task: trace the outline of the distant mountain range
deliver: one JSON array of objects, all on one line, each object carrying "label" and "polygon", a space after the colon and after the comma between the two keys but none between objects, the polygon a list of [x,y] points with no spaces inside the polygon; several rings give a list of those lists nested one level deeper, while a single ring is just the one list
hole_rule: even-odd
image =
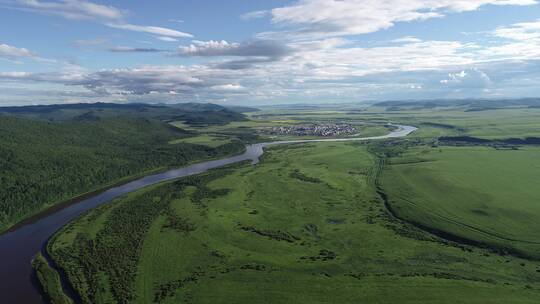
[{"label": "distant mountain range", "polygon": [[373,104],[372,106],[385,107],[389,110],[418,109],[422,109],[446,107],[462,107],[466,108],[465,111],[480,111],[511,107],[517,107],[540,108],[540,98],[523,98],[521,99],[452,99],[430,100],[416,100],[394,101],[386,101]]},{"label": "distant mountain range", "polygon": [[195,125],[203,125],[224,124],[233,121],[241,121],[247,118],[240,112],[255,111],[258,109],[242,107],[233,107],[229,108],[215,104],[205,103],[185,103],[168,105],[162,104],[157,105],[137,103],[128,104],[106,103],[79,103],[77,104],[63,104],[47,105],[4,107],[0,107],[0,114],[14,115],[20,117],[56,121],[94,121],[106,118],[125,117],[135,117],[153,119],[164,121],[183,121],[188,124]]}]

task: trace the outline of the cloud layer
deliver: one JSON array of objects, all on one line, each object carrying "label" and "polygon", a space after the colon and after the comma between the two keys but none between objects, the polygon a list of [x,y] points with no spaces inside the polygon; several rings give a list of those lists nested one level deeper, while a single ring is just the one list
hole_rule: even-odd
[{"label": "cloud layer", "polygon": [[19,48],[5,44],[0,44],[0,58],[14,59],[24,57],[32,57],[35,55],[34,54],[25,48]]},{"label": "cloud layer", "polygon": [[111,52],[120,53],[151,53],[166,52],[168,51],[160,49],[152,48],[143,48],[124,46],[117,46],[115,47],[109,48],[110,53]]},{"label": "cloud layer", "polygon": [[120,29],[125,30],[145,33],[152,34],[163,37],[179,38],[194,37],[191,34],[171,29],[162,27],[154,26],[145,26],[137,25],[126,23],[106,23],[106,25],[112,28]]},{"label": "cloud layer", "polygon": [[183,56],[206,56],[210,57],[221,56],[233,56],[256,57],[270,57],[275,58],[282,57],[288,54],[290,51],[289,47],[276,41],[270,40],[257,40],[240,43],[229,43],[223,40],[219,41],[194,41],[190,46],[182,46],[178,48],[178,55]]},{"label": "cloud layer", "polygon": [[57,16],[73,20],[89,20],[99,22],[109,27],[117,29],[146,33],[156,35],[161,37],[178,38],[193,37],[191,34],[168,28],[156,26],[131,24],[125,21],[128,15],[127,11],[108,5],[104,5],[84,0],[69,0],[51,1],[27,0],[9,0],[0,2],[7,8],[32,12],[48,15]]},{"label": "cloud layer", "polygon": [[[270,12],[274,23],[295,28],[284,32],[273,32],[261,33],[261,37],[273,37],[285,34],[296,38],[336,36],[366,34],[389,28],[400,22],[418,21],[442,17],[450,13],[456,13],[475,10],[485,5],[532,5],[538,2],[534,0],[344,0],[302,0],[293,5],[274,9]],[[262,16],[261,13],[254,12],[251,16]]]},{"label": "cloud layer", "polygon": [[[261,102],[346,101],[380,99],[470,97],[527,96],[540,93],[540,20],[531,20],[499,26],[478,34],[479,39],[431,39],[406,33],[370,44],[361,39],[364,34],[373,33],[407,22],[414,23],[480,9],[491,5],[504,6],[535,5],[536,1],[526,0],[303,0],[275,9],[248,13],[242,16],[243,22],[251,22],[255,18],[269,18],[274,30],[254,34],[253,38],[243,41],[209,40],[203,41],[179,42],[177,47],[165,48],[156,40],[172,43],[194,36],[189,33],[163,27],[132,24],[126,20],[128,13],[124,10],[80,0],[48,1],[13,1],[11,5],[44,14],[79,20],[91,20],[110,28],[150,35],[156,39],[141,47],[134,41],[132,46],[111,46],[112,39],[78,39],[74,44],[78,46],[92,46],[101,51],[113,52],[122,59],[135,57],[139,53],[146,53],[146,58],[161,58],[166,64],[147,64],[115,69],[90,70],[74,65],[65,65],[49,72],[23,71],[0,71],[0,84],[24,84],[35,87],[31,92],[42,92],[42,85],[51,84],[57,93],[63,87],[69,92],[58,97],[93,101],[102,100],[161,101],[227,101],[251,103]],[[27,49],[0,43],[0,58],[14,61],[23,58],[39,58]]]},{"label": "cloud layer", "polygon": [[81,0],[46,1],[30,0],[7,1],[8,7],[36,12],[44,14],[55,15],[70,19],[83,20],[119,20],[125,16],[125,12],[112,6],[103,5]]}]

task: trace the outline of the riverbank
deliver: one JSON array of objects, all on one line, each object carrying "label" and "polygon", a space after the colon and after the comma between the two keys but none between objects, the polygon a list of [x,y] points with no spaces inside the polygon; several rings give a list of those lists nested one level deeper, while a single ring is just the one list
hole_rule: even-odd
[{"label": "riverbank", "polygon": [[0,280],[6,283],[0,285],[0,293],[7,302],[16,302],[37,303],[41,302],[41,296],[28,279],[32,273],[31,260],[40,251],[51,235],[67,223],[81,214],[102,204],[139,189],[162,182],[202,173],[208,170],[248,160],[256,163],[264,151],[264,147],[282,144],[333,141],[363,141],[389,138],[404,137],[417,129],[409,126],[399,126],[399,129],[383,136],[360,138],[284,141],[255,144],[247,146],[244,154],[223,159],[208,161],[169,171],[144,177],[120,186],[111,188],[103,192],[67,207],[29,224],[22,226],[15,230],[0,236],[0,248],[7,248],[0,253],[0,266],[4,270],[0,275]]},{"label": "riverbank", "polygon": [[[328,142],[269,147],[265,152],[263,160],[258,166],[239,166],[231,170],[223,168],[142,189],[95,209],[62,229],[50,246],[54,258],[72,272],[72,281],[79,284],[79,290],[88,303],[106,303],[126,301],[132,303],[315,303],[319,302],[332,303],[420,303],[534,303],[539,296],[538,274],[534,262],[514,257],[497,255],[485,249],[446,241],[389,216],[374,186],[381,165],[366,143]],[[97,286],[102,288],[89,289],[85,286]],[[124,249],[131,243],[129,253]]]},{"label": "riverbank", "polygon": [[16,223],[9,227],[4,229],[0,229],[0,236],[18,229],[19,228],[35,222],[69,206],[97,195],[108,190],[128,183],[149,175],[157,174],[180,168],[205,161],[215,160],[236,155],[240,155],[245,152],[245,146],[241,149],[239,149],[233,153],[221,155],[214,157],[191,160],[185,164],[179,165],[164,166],[153,169],[147,170],[143,172],[129,176],[124,177],[116,181],[99,187],[90,191],[76,195],[66,200],[53,204],[44,205],[41,209],[31,216]]}]

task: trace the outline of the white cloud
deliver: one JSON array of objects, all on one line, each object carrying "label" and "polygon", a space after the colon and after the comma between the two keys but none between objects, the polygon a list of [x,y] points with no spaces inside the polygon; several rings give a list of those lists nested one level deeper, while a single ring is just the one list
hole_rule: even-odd
[{"label": "white cloud", "polygon": [[158,26],[138,25],[125,22],[127,12],[118,8],[108,5],[97,4],[89,1],[81,0],[70,0],[50,1],[48,2],[36,0],[6,0],[5,7],[13,9],[35,12],[48,15],[56,15],[67,19],[82,20],[91,20],[99,22],[109,27],[119,29],[156,35],[162,37],[167,37],[172,39],[177,38],[193,37],[193,35],[173,29]]},{"label": "white cloud", "polygon": [[[378,99],[401,95],[413,98],[417,96],[468,96],[483,96],[487,89],[494,91],[502,84],[526,83],[528,88],[540,83],[540,64],[531,63],[540,58],[539,21],[525,22],[498,28],[491,32],[477,33],[481,37],[490,39],[490,43],[419,39],[413,36],[406,36],[391,40],[368,42],[352,37],[338,37],[374,31],[393,26],[396,22],[429,19],[456,12],[475,10],[484,5],[528,5],[535,1],[456,1],[416,0],[408,1],[304,0],[289,6],[292,10],[270,12],[275,24],[286,32],[276,32],[275,39],[257,39],[241,42],[218,40],[200,41],[194,40],[168,54],[183,57],[198,57],[192,66],[173,65],[141,67],[95,71],[76,70],[45,73],[9,72],[0,73],[0,80],[9,81],[9,85],[21,83],[64,85],[71,89],[104,99],[121,98],[143,101],[147,98],[162,101],[177,99],[213,101],[226,99],[239,101],[264,100],[341,100]],[[101,23],[111,27],[151,34],[161,41],[174,42],[191,34],[165,28],[131,24],[123,21],[108,20]],[[108,49],[115,52],[161,52],[149,45],[143,48],[122,46]],[[519,63],[519,68],[512,68]]]},{"label": "white cloud", "polygon": [[[399,92],[403,94],[454,94],[467,97],[467,91],[477,97],[487,93],[481,90],[494,88],[503,80],[526,76],[513,75],[492,79],[491,75],[501,75],[499,71],[488,69],[493,64],[512,60],[509,49],[499,55],[493,54],[492,46],[486,47],[475,44],[452,41],[418,41],[406,38],[403,43],[372,47],[363,47],[354,41],[341,38],[332,38],[314,41],[295,41],[285,46],[288,51],[277,60],[268,60],[274,53],[261,46],[221,41],[193,41],[191,45],[182,48],[183,56],[198,56],[210,62],[189,66],[146,66],[135,68],[104,70],[96,72],[76,70],[54,73],[29,73],[19,72],[0,74],[0,78],[5,81],[31,83],[51,83],[84,88],[101,96],[116,96],[143,101],[144,97],[165,100],[172,97],[190,100],[196,96],[201,100],[213,101],[225,99],[244,100],[303,100],[308,99],[343,100],[392,97]],[[115,50],[125,52],[136,52],[151,51],[130,47],[122,47]],[[222,61],[223,57],[238,56],[237,61]],[[503,70],[508,71],[512,65],[508,63]],[[529,71],[539,66],[532,66],[523,69]]]},{"label": "white cloud", "polygon": [[208,41],[196,41],[192,41],[192,44],[188,46],[181,46],[177,49],[180,55],[191,56],[222,56],[227,53],[232,52],[230,51],[236,49],[241,45],[237,43],[229,43],[225,40],[217,41],[212,40]]},{"label": "white cloud", "polygon": [[254,40],[241,43],[230,43],[224,40],[218,41],[209,40],[211,41],[194,41],[188,46],[180,46],[177,51],[177,55],[184,57],[190,56],[209,57],[240,57],[240,60],[236,60],[224,62],[220,62],[217,66],[226,69],[243,69],[248,68],[256,64],[265,63],[281,60],[285,56],[289,55],[294,52],[290,47],[280,42],[272,40]]},{"label": "white cloud", "polygon": [[490,33],[495,37],[504,39],[504,41],[500,41],[487,47],[486,47],[478,52],[488,58],[500,60],[527,60],[540,58],[540,20],[529,22],[523,22],[499,27]]},{"label": "white cloud", "polygon": [[396,39],[392,40],[392,42],[397,43],[410,43],[421,42],[422,40],[418,38],[411,36],[406,36]]},{"label": "white cloud", "polygon": [[[174,94],[189,98],[196,94],[202,98],[213,100],[218,97],[234,96],[235,100],[250,100],[302,97],[333,96],[337,98],[352,98],[356,96],[368,96],[368,92],[379,92],[385,89],[422,90],[426,87],[416,81],[407,81],[403,84],[397,85],[391,84],[395,79],[384,77],[379,79],[375,76],[387,73],[412,73],[416,71],[436,71],[463,65],[475,64],[473,58],[465,52],[469,49],[469,45],[448,41],[429,41],[417,43],[409,43],[384,47],[366,48],[359,47],[341,39],[328,39],[323,41],[294,43],[289,47],[295,50],[279,60],[271,61],[265,60],[256,62],[245,58],[236,62],[226,62],[230,68],[212,64],[189,66],[145,66],[140,68],[107,70],[96,72],[71,72],[61,73],[0,75],[4,79],[35,82],[49,82],[83,87],[101,94],[105,92],[111,95],[136,96],[155,94],[169,95]],[[239,44],[219,42],[196,44],[195,53],[210,56],[222,56],[226,54],[253,54],[255,53],[237,50]],[[239,64],[241,68],[231,68]]]},{"label": "white cloud", "polygon": [[45,14],[56,15],[69,19],[119,20],[125,16],[125,12],[112,6],[102,5],[87,1],[79,0],[46,1],[30,0],[17,0],[8,2],[8,7],[17,9],[33,11]]},{"label": "white cloud", "polygon": [[455,73],[449,73],[447,78],[440,81],[441,84],[449,86],[457,87],[461,89],[468,88],[478,88],[483,89],[489,87],[492,83],[490,77],[484,72],[478,69],[474,68],[473,69],[463,70],[459,72]]},{"label": "white cloud", "polygon": [[178,49],[178,55],[185,56],[244,56],[267,57],[280,57],[286,55],[291,51],[288,46],[280,42],[272,40],[254,40],[241,43],[230,43],[224,40],[218,41],[211,40],[209,41],[199,41],[195,40],[188,46],[180,46]]},{"label": "white cloud", "polygon": [[185,38],[194,37],[191,34],[167,28],[155,26],[147,26],[131,24],[125,23],[126,24],[107,23],[106,25],[112,28],[127,30],[132,31],[152,34],[157,35],[163,37],[181,38]]},{"label": "white cloud", "polygon": [[285,31],[260,33],[260,37],[274,37],[286,35],[298,39],[304,39],[312,37],[353,35],[366,34],[389,28],[400,22],[419,21],[443,16],[449,13],[453,13],[476,10],[485,5],[528,5],[537,4],[536,0],[406,0],[301,0],[292,5],[273,9],[271,13],[273,23],[290,27],[291,29]]},{"label": "white cloud", "polygon": [[25,48],[19,48],[5,44],[0,44],[0,57],[10,59],[12,59],[24,57],[34,57],[35,55],[27,49]]},{"label": "white cloud", "polygon": [[260,10],[258,11],[254,11],[246,13],[242,15],[241,16],[242,19],[247,20],[262,18],[267,16],[270,15],[270,11],[264,10]]},{"label": "white cloud", "polygon": [[153,48],[143,48],[124,46],[116,46],[108,49],[110,52],[123,53],[149,53],[166,52],[166,50],[159,49]]},{"label": "white cloud", "polygon": [[[176,102],[180,100],[196,100],[213,102],[231,100],[238,102],[253,103],[261,101],[265,103],[289,101],[301,102],[310,101],[357,101],[373,99],[430,98],[445,98],[488,97],[498,93],[504,96],[529,96],[540,93],[540,62],[514,62],[480,63],[462,66],[440,66],[436,69],[414,70],[390,70],[383,72],[357,73],[350,75],[347,68],[340,69],[337,62],[322,62],[315,65],[306,67],[305,62],[295,62],[293,58],[282,61],[269,63],[265,66],[254,66],[248,69],[238,70],[229,70],[217,69],[207,65],[183,66],[144,66],[136,68],[104,70],[96,72],[75,70],[56,73],[0,72],[0,78],[9,87],[15,87],[19,85],[29,86],[35,83],[37,88],[43,88],[42,83],[67,86],[66,91],[75,92],[68,100],[107,100],[114,101],[125,100],[145,102]],[[58,96],[57,101],[67,100],[66,96]],[[53,100],[52,95],[46,95],[43,100]],[[327,74],[322,72],[329,70]]]},{"label": "white cloud", "polygon": [[0,72],[0,78],[11,80],[22,79],[24,79],[29,77],[33,74],[26,72],[22,72],[15,71],[11,72]]},{"label": "white cloud", "polygon": [[170,37],[161,36],[157,36],[159,37],[156,37],[156,39],[167,42],[177,42],[178,40],[178,39]]},{"label": "white cloud", "polygon": [[23,80],[33,82],[45,82],[62,84],[70,86],[81,86],[93,91],[102,92],[108,92],[112,94],[130,94],[141,95],[154,93],[185,92],[193,92],[207,88],[235,89],[235,85],[228,85],[227,76],[235,73],[225,71],[219,72],[204,66],[197,66],[189,67],[178,65],[173,66],[145,66],[133,68],[102,70],[97,72],[81,71],[70,71],[46,73],[12,72],[0,72],[0,78],[6,80]]},{"label": "white cloud", "polygon": [[469,65],[475,63],[475,56],[469,52],[471,45],[453,41],[428,41],[369,48],[350,45],[346,47],[339,47],[345,43],[338,40],[338,42],[323,44],[324,48],[316,48],[313,43],[299,43],[296,48],[298,52],[284,62],[290,73],[296,69],[306,72],[303,77],[322,80],[327,79],[341,79],[349,77],[356,77],[379,73],[402,71],[435,70],[451,66]]},{"label": "white cloud", "polygon": [[211,89],[219,91],[237,91],[245,89],[244,87],[238,84],[224,84],[222,85],[216,85],[211,87]]},{"label": "white cloud", "polygon": [[531,22],[517,23],[510,26],[504,27],[500,27],[493,32],[495,36],[508,39],[520,41],[524,41],[533,39],[535,40],[540,39],[540,20],[536,20],[538,21]]}]

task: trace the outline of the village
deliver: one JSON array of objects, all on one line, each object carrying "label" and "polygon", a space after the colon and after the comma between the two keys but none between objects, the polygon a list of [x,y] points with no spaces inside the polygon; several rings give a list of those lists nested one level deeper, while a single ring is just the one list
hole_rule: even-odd
[{"label": "village", "polygon": [[344,135],[352,135],[357,133],[357,129],[353,126],[348,124],[311,124],[307,125],[295,125],[287,126],[271,127],[263,129],[263,132],[268,134],[275,135],[283,135],[306,136],[315,136],[332,137]]}]

